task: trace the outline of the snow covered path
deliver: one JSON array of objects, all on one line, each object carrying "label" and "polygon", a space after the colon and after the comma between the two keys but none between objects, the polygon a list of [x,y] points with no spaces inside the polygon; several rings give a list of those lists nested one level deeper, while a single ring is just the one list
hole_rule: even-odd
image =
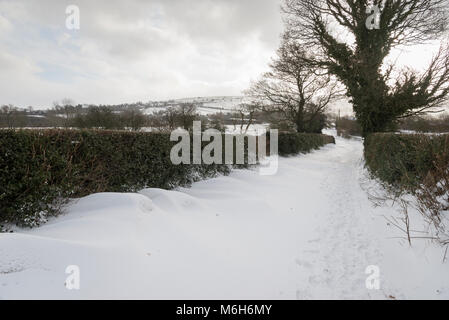
[{"label": "snow covered path", "polygon": [[[238,170],[228,176],[195,183],[192,188],[173,191],[154,189],[143,190],[140,194],[97,194],[81,199],[69,207],[68,213],[37,229],[0,235],[0,298],[46,298],[69,299],[85,298],[192,299],[327,299],[449,298],[449,266],[442,263],[442,250],[426,244],[418,244],[410,249],[403,240],[391,239],[398,234],[382,216],[396,215],[395,208],[374,208],[359,183],[364,177],[361,141],[337,139],[337,145],[330,145],[310,154],[280,159],[278,175],[260,177],[256,171]],[[68,264],[80,267],[80,290],[69,290],[63,285],[68,276],[65,271]],[[367,290],[365,269],[372,264],[380,269],[380,290]]]}]

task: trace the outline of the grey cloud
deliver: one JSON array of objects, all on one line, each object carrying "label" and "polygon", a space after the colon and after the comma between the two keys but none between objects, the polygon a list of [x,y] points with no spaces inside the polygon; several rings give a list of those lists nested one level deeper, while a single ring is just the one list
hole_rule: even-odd
[{"label": "grey cloud", "polygon": [[[279,0],[125,0],[63,0],[0,0],[0,26],[5,26],[0,32],[0,45],[5,54],[16,57],[28,65],[29,81],[21,70],[20,85],[8,85],[9,92],[2,92],[2,81],[14,82],[19,80],[11,69],[0,80],[0,103],[11,103],[23,105],[38,103],[48,103],[67,95],[79,102],[103,103],[209,95],[236,95],[246,88],[250,81],[264,71],[278,44],[282,27],[279,10]],[[69,85],[54,83],[36,71],[43,65],[53,65],[76,71],[78,75],[90,75],[74,79]],[[65,7],[70,4],[77,4],[81,11],[81,30],[75,32],[65,29]],[[26,86],[34,86],[26,95],[9,91],[17,87],[22,92],[26,91]]]}]

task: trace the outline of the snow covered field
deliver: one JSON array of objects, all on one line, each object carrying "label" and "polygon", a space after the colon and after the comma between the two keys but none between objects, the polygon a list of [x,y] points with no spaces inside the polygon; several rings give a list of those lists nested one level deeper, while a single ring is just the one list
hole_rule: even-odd
[{"label": "snow covered field", "polygon": [[[241,104],[251,104],[255,99],[249,96],[210,96],[208,97],[195,97],[164,101],[159,101],[149,102],[150,106],[141,105],[139,107],[144,114],[151,115],[157,112],[165,110],[168,107],[176,107],[183,103],[191,103],[197,105],[197,110],[200,115],[208,115],[221,112],[226,113],[236,111]],[[340,113],[340,116],[353,116],[352,105],[348,103],[345,99],[341,99],[330,104],[329,111],[336,113]]]},{"label": "snow covered field", "polygon": [[[167,191],[156,189],[143,190],[140,194],[97,194],[81,199],[69,206],[67,213],[36,229],[0,235],[0,298],[113,299],[216,299],[374,299],[449,298],[449,263],[442,263],[444,250],[425,241],[415,242],[411,249],[405,241],[394,237],[403,236],[382,217],[398,215],[395,208],[374,208],[360,184],[366,178],[362,160],[362,141],[337,139],[337,144],[327,146],[310,154],[280,159],[278,175],[272,176],[259,176],[257,171],[237,170],[228,176],[195,183],[192,188]],[[69,264],[80,267],[80,290],[68,290],[64,284],[68,275],[64,272]],[[378,266],[380,273],[380,290],[368,290],[365,282],[368,276],[365,271],[368,266]]]}]

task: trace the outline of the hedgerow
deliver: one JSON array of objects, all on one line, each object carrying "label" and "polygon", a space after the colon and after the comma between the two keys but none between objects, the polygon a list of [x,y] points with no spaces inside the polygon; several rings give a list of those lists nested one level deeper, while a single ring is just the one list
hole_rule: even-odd
[{"label": "hedgerow", "polygon": [[370,171],[381,180],[391,185],[412,190],[418,186],[431,171],[435,170],[436,166],[435,160],[447,151],[449,147],[449,135],[441,135],[405,134],[379,133],[370,135],[365,139],[364,146],[364,153],[366,164]]},{"label": "hedgerow", "polygon": [[[411,242],[410,220],[408,214],[408,208],[411,204],[418,209],[433,231],[431,238],[444,245],[449,244],[449,235],[443,214],[449,210],[449,135],[425,135],[419,134],[409,135],[387,134],[371,134],[365,140],[365,156],[366,164],[372,174],[380,180],[388,194],[387,198],[400,203],[403,209],[405,228],[409,242]],[[412,195],[413,202],[406,200]]]},{"label": "hedgerow", "polygon": [[[133,192],[146,188],[158,188],[169,189],[179,186],[187,186],[195,181],[221,174],[228,174],[232,168],[227,165],[173,165],[170,159],[170,152],[175,142],[170,142],[169,134],[116,131],[81,130],[0,130],[0,223],[11,223],[23,226],[37,226],[47,217],[58,214],[61,206],[70,198],[77,198],[99,192]],[[332,139],[322,135],[305,134],[279,134],[279,152],[284,155],[310,151],[327,143]]]},{"label": "hedgerow", "polygon": [[317,149],[327,144],[335,144],[335,140],[333,136],[325,135],[321,134],[305,133],[283,133],[279,133],[278,149],[279,155],[284,156],[292,155],[300,153],[307,153],[315,149]]}]

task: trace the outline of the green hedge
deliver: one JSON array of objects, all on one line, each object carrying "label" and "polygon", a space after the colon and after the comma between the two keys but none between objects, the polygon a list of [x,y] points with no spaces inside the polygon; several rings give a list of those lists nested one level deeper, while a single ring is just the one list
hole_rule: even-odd
[{"label": "green hedge", "polygon": [[[382,181],[402,189],[414,190],[420,184],[430,171],[435,170],[435,158],[441,159],[441,155],[445,154],[449,154],[449,135],[432,135],[414,134],[410,135],[406,134],[379,133],[370,135],[366,138],[364,143],[365,147],[364,153],[366,164],[370,171]],[[446,161],[449,168],[449,156]]]},{"label": "green hedge", "polygon": [[[47,215],[58,214],[59,203],[64,203],[65,199],[81,197],[98,192],[134,192],[148,187],[169,189],[178,186],[188,185],[194,181],[216,175],[229,173],[230,167],[226,165],[173,165],[170,160],[170,151],[175,142],[169,142],[169,134],[126,132],[122,131],[66,130],[0,130],[0,223],[13,223],[24,226],[36,226],[41,220],[41,214]],[[333,137],[313,134],[279,134],[279,154],[284,155],[310,151],[332,141]]]},{"label": "green hedge", "polygon": [[335,144],[335,140],[333,136],[325,135],[321,134],[303,133],[283,133],[279,133],[279,139],[278,144],[279,155],[284,156],[292,155],[300,153],[307,153],[312,150],[317,149],[327,144]]}]

